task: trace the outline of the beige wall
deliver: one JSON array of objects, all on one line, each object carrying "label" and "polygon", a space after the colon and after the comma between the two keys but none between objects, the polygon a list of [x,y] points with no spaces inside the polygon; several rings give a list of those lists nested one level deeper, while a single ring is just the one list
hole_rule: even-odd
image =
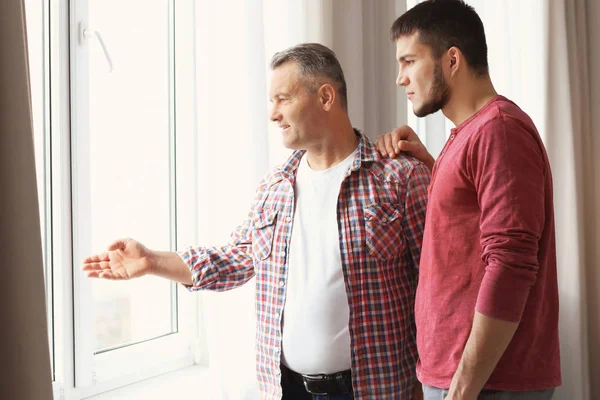
[{"label": "beige wall", "polygon": [[[600,1],[593,0],[586,2],[589,8],[587,14],[587,24],[589,32],[588,41],[590,60],[589,70],[590,76],[592,127],[592,136],[591,140],[593,154],[588,163],[589,170],[593,171],[589,178],[594,187],[590,188],[586,209],[590,217],[586,219],[587,225],[585,229],[588,239],[586,253],[586,260],[589,273],[588,286],[588,334],[590,373],[590,399],[600,399],[600,354],[600,205],[600,47],[597,43],[600,43]],[[577,62],[575,59],[570,62]]]},{"label": "beige wall", "polygon": [[23,0],[0,0],[0,7],[0,320],[0,353],[3,366],[0,376],[0,399],[48,400],[52,398],[51,378],[46,316],[44,282],[34,157],[31,115],[24,28]]}]

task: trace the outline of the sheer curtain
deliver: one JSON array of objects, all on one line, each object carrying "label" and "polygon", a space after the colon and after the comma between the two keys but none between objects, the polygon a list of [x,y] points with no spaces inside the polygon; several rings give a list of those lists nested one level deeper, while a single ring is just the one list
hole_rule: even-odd
[{"label": "sheer curtain", "polygon": [[[533,118],[545,143],[553,169],[558,267],[560,299],[560,330],[563,385],[555,394],[556,399],[600,399],[600,384],[593,377],[600,372],[600,350],[597,345],[600,335],[600,273],[599,269],[600,261],[598,229],[600,216],[597,206],[600,202],[600,164],[594,156],[600,149],[599,140],[591,135],[600,128],[600,79],[590,72],[600,70],[600,49],[592,44],[600,40],[600,30],[597,21],[600,16],[600,5],[594,0],[493,0],[466,0],[475,7],[484,22],[489,50],[490,72],[497,91],[514,101]],[[430,125],[435,125],[436,143],[442,143],[449,124],[438,116],[428,117],[427,139],[429,143],[431,132]]]},{"label": "sheer curtain", "polygon": [[[388,40],[388,30],[396,15],[404,9],[404,1],[367,1],[299,0],[282,2],[278,0],[234,0],[226,2],[197,1],[195,16],[195,89],[197,145],[197,172],[195,182],[198,188],[197,244],[220,244],[228,240],[230,232],[246,217],[256,187],[262,177],[270,168],[284,161],[289,152],[281,146],[279,134],[268,120],[268,103],[269,61],[274,52],[302,42],[320,42],[330,47],[336,52],[344,70],[349,90],[349,108],[353,125],[373,137],[390,130],[399,123],[399,110],[405,110],[404,96],[395,89],[394,45]],[[201,293],[201,328],[207,339],[207,352],[214,385],[219,388],[218,399],[256,399],[259,395],[256,386],[254,345],[255,337],[254,280],[243,287],[226,293]]]},{"label": "sheer curtain", "polygon": [[591,119],[591,126],[585,137],[583,148],[585,156],[583,167],[587,174],[585,178],[584,217],[584,233],[586,240],[584,249],[585,255],[585,268],[587,287],[587,336],[589,360],[590,394],[589,398],[594,399],[600,398],[600,379],[591,379],[600,373],[600,348],[598,344],[600,337],[600,185],[600,161],[597,156],[600,152],[600,139],[597,132],[600,132],[600,76],[591,71],[600,71],[600,47],[592,44],[600,42],[600,2],[590,1],[577,1],[580,17],[585,16],[583,25],[578,25],[577,31],[583,35],[587,35],[587,49],[589,59],[580,61],[588,69],[590,114],[586,118]]},{"label": "sheer curtain", "polygon": [[[550,159],[552,163],[555,185],[555,206],[557,237],[557,250],[561,304],[560,324],[563,385],[557,393],[558,398],[595,399],[600,395],[597,391],[593,394],[592,388],[594,372],[590,368],[597,356],[597,330],[588,329],[598,324],[598,309],[594,302],[595,290],[592,285],[598,264],[593,255],[595,223],[599,216],[593,198],[595,168],[593,164],[591,118],[592,106],[590,94],[589,44],[599,39],[588,36],[586,10],[592,2],[585,0],[565,0],[545,3],[546,33],[546,98],[544,104],[546,112],[547,130],[546,142]],[[588,298],[587,290],[591,291]]]},{"label": "sheer curtain", "polygon": [[2,278],[0,282],[0,314],[2,318],[2,327],[0,331],[0,353],[6,367],[0,377],[0,398],[10,398],[44,400],[52,398],[51,376],[46,317],[45,292],[35,165],[25,26],[24,4],[21,0],[0,2],[0,60],[0,120],[0,217],[2,224],[0,235],[0,262],[2,266]]}]

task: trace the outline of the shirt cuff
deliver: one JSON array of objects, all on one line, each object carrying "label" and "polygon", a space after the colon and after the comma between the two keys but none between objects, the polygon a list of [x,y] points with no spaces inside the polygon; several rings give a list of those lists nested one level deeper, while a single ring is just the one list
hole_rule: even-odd
[{"label": "shirt cuff", "polygon": [[481,284],[476,305],[476,311],[487,316],[497,319],[512,322],[519,322],[523,314],[527,302],[531,287],[531,283],[527,276],[532,271],[520,271],[516,268],[502,267],[490,268],[489,265]]},{"label": "shirt cuff", "polygon": [[190,246],[182,250],[175,251],[176,252],[189,269],[191,273],[192,279],[192,285],[181,284],[190,291],[192,291],[198,286],[199,274],[197,273],[198,269],[197,266],[203,262],[206,257],[206,253],[200,248],[194,248]]}]

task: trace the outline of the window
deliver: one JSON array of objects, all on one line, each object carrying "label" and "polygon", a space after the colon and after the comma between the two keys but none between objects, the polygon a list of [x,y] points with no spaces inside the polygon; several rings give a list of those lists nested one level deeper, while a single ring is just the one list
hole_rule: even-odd
[{"label": "window", "polygon": [[[73,173],[75,214],[73,222],[81,239],[73,250],[82,255],[105,248],[113,239],[131,235],[152,248],[174,249],[176,239],[175,212],[175,155],[173,142],[175,135],[172,107],[174,89],[172,69],[173,45],[168,0],[153,2],[105,0],[88,2],[88,22],[79,22],[78,32],[81,52],[76,52],[75,61],[82,76],[77,85],[77,106],[78,130],[73,132]],[[94,280],[90,282],[94,315],[92,326],[94,352],[98,354],[177,332],[177,300],[175,284],[159,279],[150,278],[116,285],[112,282]],[[141,8],[145,11],[143,18],[138,18]]]},{"label": "window", "polygon": [[176,104],[190,103],[187,88],[175,89],[191,80],[186,74],[193,60],[188,49],[194,44],[182,32],[189,30],[193,15],[193,2],[168,0],[150,2],[105,0],[25,0],[29,47],[36,161],[48,305],[49,327],[55,397],[77,400],[165,372],[193,364],[197,327],[196,298],[177,284],[150,277],[128,282],[107,282],[88,279],[80,271],[80,262],[87,255],[104,250],[113,239],[132,235],[150,248],[174,250],[181,243],[195,243],[193,221],[185,218],[192,209],[196,184],[189,179],[195,158],[188,150],[194,122],[187,105],[178,110]]}]

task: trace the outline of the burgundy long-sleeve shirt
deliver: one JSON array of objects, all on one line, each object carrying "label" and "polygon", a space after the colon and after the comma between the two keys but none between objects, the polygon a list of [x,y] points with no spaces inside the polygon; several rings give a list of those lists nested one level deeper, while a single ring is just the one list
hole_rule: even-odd
[{"label": "burgundy long-sleeve shirt", "polygon": [[473,116],[451,131],[451,135],[436,162],[429,190],[429,198],[420,267],[420,275],[415,305],[419,359],[417,373],[421,383],[440,388],[448,388],[461,358],[471,330],[475,310],[489,317],[520,323],[518,329],[486,385],[485,389],[506,390],[537,390],[561,385],[558,331],[558,298],[552,180],[549,162],[541,139],[531,119],[516,105],[502,96],[496,96]]}]

